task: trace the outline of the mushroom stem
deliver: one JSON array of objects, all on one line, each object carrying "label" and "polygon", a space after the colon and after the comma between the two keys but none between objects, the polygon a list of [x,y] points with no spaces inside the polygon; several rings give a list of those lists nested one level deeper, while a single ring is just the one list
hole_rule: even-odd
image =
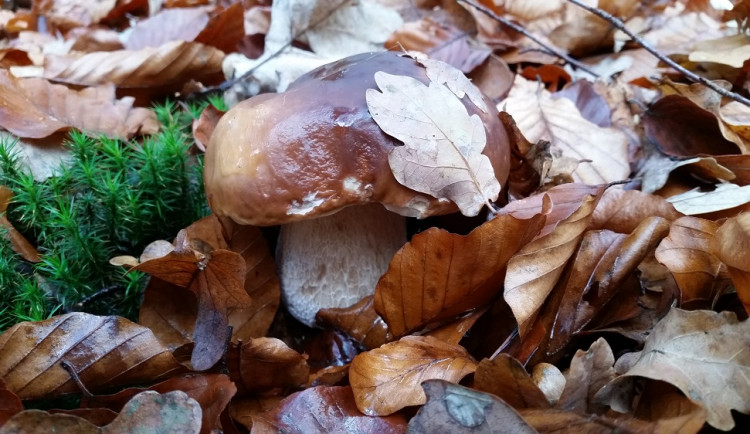
[{"label": "mushroom stem", "polygon": [[380,203],[358,206],[351,206],[329,216],[287,224],[281,227],[276,255],[283,300],[292,315],[306,325],[311,326],[315,325],[315,315],[319,309],[351,306],[367,296],[373,294],[378,280],[387,270],[391,259],[397,250],[402,247],[406,240],[405,217],[387,211]]}]

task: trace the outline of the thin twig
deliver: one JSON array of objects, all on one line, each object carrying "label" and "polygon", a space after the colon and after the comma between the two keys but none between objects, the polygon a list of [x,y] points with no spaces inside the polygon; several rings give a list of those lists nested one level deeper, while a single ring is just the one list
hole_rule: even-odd
[{"label": "thin twig", "polygon": [[505,18],[499,16],[490,9],[472,0],[458,0],[458,2],[464,3],[473,7],[493,19],[517,32],[522,34],[527,38],[539,45],[545,52],[561,59],[577,68],[582,70],[595,77],[600,76],[584,64],[571,57],[565,53],[550,46],[545,43],[538,38],[523,27]]},{"label": "thin twig", "polygon": [[579,0],[567,0],[570,2],[596,15],[612,24],[613,26],[622,31],[646,50],[660,60],[679,72],[691,81],[703,84],[723,96],[746,105],[750,107],[750,100],[734,92],[725,89],[719,86],[715,83],[686,69],[668,57],[661,53],[649,43],[626,27],[622,20],[598,8],[589,6],[583,3]]}]

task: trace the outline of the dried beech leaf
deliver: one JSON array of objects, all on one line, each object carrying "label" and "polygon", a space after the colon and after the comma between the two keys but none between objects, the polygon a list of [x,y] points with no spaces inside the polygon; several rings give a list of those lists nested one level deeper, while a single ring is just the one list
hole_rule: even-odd
[{"label": "dried beech leaf", "polygon": [[640,433],[697,433],[703,425],[701,419],[692,414],[653,422],[644,421],[633,417],[616,418],[589,414],[581,414],[551,409],[524,409],[519,412],[524,419],[530,425],[540,433],[606,433],[617,432]]},{"label": "dried beech leaf", "polygon": [[0,434],[43,434],[55,432],[67,432],[81,434],[99,434],[99,427],[82,418],[76,416],[65,414],[52,414],[41,410],[31,409],[19,413],[9,419],[7,423],[0,427]]},{"label": "dried beech leaf", "polygon": [[158,342],[150,330],[122,318],[112,316],[101,317],[83,313],[71,313],[39,322],[26,322],[18,323],[0,335],[0,377],[4,379],[8,388],[23,399],[45,398],[79,391],[68,372],[60,365],[65,360],[74,368],[87,388],[94,390],[137,382],[154,380],[176,370],[178,366],[170,352]]},{"label": "dried beech leaf", "polygon": [[714,427],[723,430],[731,430],[735,424],[730,409],[750,414],[750,384],[746,380],[750,375],[750,321],[739,322],[733,312],[718,313],[709,311],[686,311],[673,307],[667,315],[656,325],[647,339],[642,351],[626,354],[619,359],[615,367],[617,372],[624,372],[623,376],[639,376],[667,382],[677,387],[689,398],[706,409],[708,413],[707,422]]},{"label": "dried beech leaf", "polygon": [[164,9],[146,19],[140,21],[132,27],[128,38],[124,43],[126,50],[138,50],[148,47],[157,47],[167,42],[180,40],[187,41],[193,41],[209,21],[208,8],[202,7],[195,8],[184,8]]},{"label": "dried beech leaf", "polygon": [[712,304],[720,287],[717,282],[721,268],[721,261],[710,251],[710,245],[719,227],[718,223],[690,216],[677,219],[671,225],[669,234],[658,246],[655,251],[655,256],[657,260],[668,268],[681,290],[683,303],[699,300]]},{"label": "dried beech leaf", "polygon": [[[198,308],[197,297],[191,292],[182,287],[166,282],[156,277],[152,277],[149,282],[144,292],[144,297],[139,312],[138,323],[152,330],[159,342],[171,350],[191,342]],[[179,303],[174,302],[179,299]]]},{"label": "dried beech leaf", "polygon": [[141,134],[152,134],[158,131],[159,125],[155,115],[151,110],[133,107],[133,98],[127,97],[117,100],[115,94],[115,88],[110,84],[78,90],[72,90],[65,86],[53,84],[41,78],[15,78],[5,70],[0,70],[0,125],[19,137],[36,138],[46,137],[60,131],[66,131],[72,128],[87,132],[125,139]]},{"label": "dried beech leaf", "polygon": [[208,143],[215,127],[224,112],[217,109],[212,105],[209,104],[203,111],[198,119],[193,121],[192,128],[193,137],[197,146],[201,151],[205,152]]},{"label": "dried beech leaf", "polygon": [[671,203],[677,211],[687,215],[692,215],[703,214],[730,209],[749,203],[750,203],[750,185],[741,187],[735,184],[729,183],[719,184],[713,191],[706,192],[702,192],[696,189],[677,195],[668,198],[667,201]]},{"label": "dried beech leaf", "polygon": [[536,384],[521,363],[509,355],[501,353],[491,360],[486,358],[480,362],[474,376],[474,388],[495,395],[515,409],[530,408],[548,408],[550,405],[545,395]]},{"label": "dried beech leaf", "polygon": [[57,56],[48,56],[45,60],[44,77],[51,80],[78,85],[96,85],[112,83],[118,88],[145,88],[178,87],[191,79],[196,81],[213,80],[221,73],[221,63],[224,57],[224,53],[215,48],[198,43],[181,41],[171,41],[157,47],[148,47],[136,51],[124,50],[90,53],[77,58]]},{"label": "dried beech leaf", "polygon": [[275,338],[262,337],[241,343],[241,347],[231,349],[227,356],[227,364],[231,377],[243,391],[261,391],[281,387],[300,387],[307,382],[310,369],[307,360],[307,356],[299,353],[290,348],[282,341]]},{"label": "dried beech leaf", "polygon": [[532,379],[545,396],[548,402],[553,406],[557,404],[563,392],[566,385],[566,381],[565,377],[555,365],[543,362],[535,365],[531,373]]},{"label": "dried beech leaf", "polygon": [[35,247],[17,230],[7,218],[6,212],[12,198],[12,193],[6,186],[0,186],[0,227],[2,227],[7,231],[2,235],[10,241],[12,249],[27,261],[36,263],[41,261],[39,254]]},{"label": "dried beech leaf", "polygon": [[724,222],[710,242],[710,251],[726,264],[737,293],[747,312],[750,312],[750,213],[743,213]]},{"label": "dried beech leaf", "polygon": [[566,385],[556,407],[559,409],[583,414],[602,413],[604,409],[601,405],[597,406],[594,397],[601,388],[615,378],[614,365],[615,361],[613,353],[606,340],[600,338],[590,346],[587,351],[578,350],[573,357],[569,370],[565,373]]},{"label": "dried beech leaf", "polygon": [[323,326],[329,325],[345,333],[369,349],[376,348],[386,343],[389,339],[389,335],[387,326],[383,320],[374,309],[372,296],[369,296],[354,305],[347,308],[333,308],[321,309],[317,315],[317,322]]},{"label": "dried beech leaf", "polygon": [[452,322],[430,331],[424,336],[430,336],[441,340],[450,344],[458,345],[464,336],[473,326],[479,318],[487,311],[487,307],[478,309],[473,312]]},{"label": "dried beech leaf", "polygon": [[426,397],[420,385],[426,379],[440,379],[456,382],[476,369],[477,364],[463,347],[446,343],[430,337],[406,336],[398,341],[387,344],[377,349],[359,354],[352,361],[349,373],[349,379],[358,409],[369,416],[381,416],[391,414],[407,406],[425,404]]},{"label": "dried beech leaf", "polygon": [[[611,182],[627,178],[630,172],[628,160],[626,135],[613,128],[602,128],[583,118],[572,101],[564,98],[553,99],[547,90],[539,89],[537,83],[517,76],[513,87],[507,99],[499,104],[498,108],[511,114],[518,124],[519,128],[530,142],[546,140],[551,142],[552,150],[562,150],[562,156],[582,160],[592,160],[587,163],[581,163],[572,174],[575,180],[588,184],[597,184]],[[553,159],[553,166],[557,163]]]},{"label": "dried beech leaf", "polygon": [[94,2],[85,0],[59,0],[55,1],[46,1],[35,4],[35,12],[44,16],[53,27],[65,32],[75,27],[86,27],[97,23],[111,13],[115,6],[118,0],[103,0]]},{"label": "dried beech leaf", "polygon": [[675,220],[681,216],[670,203],[661,197],[644,193],[637,190],[625,190],[618,188],[609,188],[604,192],[593,213],[589,230],[606,229],[619,233],[630,233],[648,216],[659,216],[671,221]]},{"label": "dried beech leaf", "polygon": [[181,391],[175,391],[162,394],[152,391],[146,391],[137,395],[127,403],[118,417],[113,422],[102,429],[102,434],[135,432],[148,426],[156,432],[199,433],[201,426],[201,409],[200,404]]},{"label": "dried beech leaf", "polygon": [[[571,214],[562,220],[558,220],[552,231],[536,239],[525,246],[509,260],[505,281],[504,298],[511,308],[519,326],[519,331],[522,336],[527,333],[534,317],[559,279],[563,269],[574,252],[588,225],[599,196],[586,195],[578,198],[578,208]],[[552,212],[555,208],[555,197],[552,196],[553,205]],[[548,216],[548,222],[554,219]]]},{"label": "dried beech leaf", "polygon": [[384,319],[394,336],[403,336],[430,323],[450,318],[468,310],[488,303],[500,290],[506,263],[513,254],[537,235],[545,221],[544,216],[537,214],[527,219],[521,219],[508,215],[500,215],[482,225],[466,236],[455,234],[436,228],[431,228],[416,235],[394,255],[388,270],[380,279],[375,289],[374,306]]},{"label": "dried beech leaf", "polygon": [[509,404],[491,395],[448,382],[440,380],[428,380],[421,384],[428,398],[426,403],[411,420],[408,427],[408,433],[422,434],[462,432],[492,432],[525,433],[531,434],[536,432]]},{"label": "dried beech leaf", "polygon": [[23,404],[18,396],[7,388],[4,381],[0,377],[0,428],[4,425],[10,417],[24,410]]},{"label": "dried beech leaf", "polygon": [[276,408],[253,418],[253,433],[263,432],[255,427],[255,422],[262,421],[264,426],[272,427],[275,432],[290,432],[305,433],[322,432],[341,432],[344,428],[346,432],[395,434],[404,432],[406,425],[406,421],[403,416],[395,415],[380,417],[371,417],[364,415],[357,409],[351,387],[338,386],[332,387],[318,386],[292,394],[279,403]]},{"label": "dried beech leaf", "polygon": [[481,153],[486,144],[486,131],[478,115],[469,116],[462,102],[446,87],[432,81],[428,87],[412,77],[392,75],[380,71],[375,74],[375,80],[382,92],[369,88],[366,94],[367,104],[373,118],[384,132],[404,142],[404,146],[395,147],[389,154],[389,163],[395,177],[404,186],[435,197],[449,199],[456,203],[463,215],[476,216],[484,205],[497,199],[501,188],[488,157]]}]

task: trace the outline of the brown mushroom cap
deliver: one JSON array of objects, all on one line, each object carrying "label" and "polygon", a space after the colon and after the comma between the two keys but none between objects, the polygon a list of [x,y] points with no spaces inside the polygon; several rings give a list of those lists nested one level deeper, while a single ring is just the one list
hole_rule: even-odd
[{"label": "brown mushroom cap", "polygon": [[[356,55],[316,69],[298,79],[284,93],[259,95],[242,102],[227,112],[216,126],[206,153],[204,179],[209,203],[215,214],[229,216],[239,223],[263,226],[281,224],[330,214],[348,206],[380,201],[386,208],[403,215],[423,218],[458,211],[454,203],[444,199],[440,200],[404,187],[395,180],[388,163],[388,151],[402,143],[383,132],[369,114],[365,97],[367,88],[378,89],[373,76],[378,71],[413,77],[427,84],[429,80],[422,65],[413,59],[394,52],[381,52]],[[480,116],[487,131],[487,145],[483,153],[490,158],[497,178],[503,186],[509,173],[509,145],[507,134],[490,100],[485,101],[491,112],[485,114],[464,96],[463,101],[469,113]]]}]

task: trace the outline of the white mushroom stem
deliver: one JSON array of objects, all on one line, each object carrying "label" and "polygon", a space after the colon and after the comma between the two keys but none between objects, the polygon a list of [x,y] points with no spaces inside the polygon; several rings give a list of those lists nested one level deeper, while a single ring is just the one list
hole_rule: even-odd
[{"label": "white mushroom stem", "polygon": [[394,254],[406,241],[405,218],[387,210],[378,204],[349,207],[329,216],[283,225],[280,233],[276,256],[283,300],[292,315],[306,325],[313,327],[317,310],[325,308],[351,306],[365,297],[373,294],[379,278],[385,273]]}]

